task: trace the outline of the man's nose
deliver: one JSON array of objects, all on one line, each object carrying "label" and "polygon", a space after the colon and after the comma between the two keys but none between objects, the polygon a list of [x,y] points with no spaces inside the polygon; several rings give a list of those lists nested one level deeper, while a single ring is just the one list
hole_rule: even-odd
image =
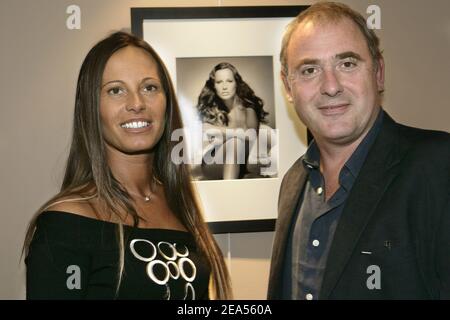
[{"label": "man's nose", "polygon": [[336,70],[332,69],[330,70],[324,70],[322,75],[321,88],[321,94],[333,97],[341,93],[343,90],[339,77],[336,74]]}]

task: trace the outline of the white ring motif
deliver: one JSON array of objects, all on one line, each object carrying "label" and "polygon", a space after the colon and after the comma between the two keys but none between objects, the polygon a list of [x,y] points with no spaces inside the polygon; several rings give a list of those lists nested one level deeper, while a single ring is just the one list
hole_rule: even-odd
[{"label": "white ring motif", "polygon": [[[167,284],[170,276],[170,271],[168,267],[165,263],[160,260],[153,260],[148,264],[146,269],[147,271],[147,273],[151,280],[158,284],[163,285]],[[160,264],[161,265],[165,268],[166,274],[163,280],[158,279],[155,274],[154,275],[153,269],[156,264]]]},{"label": "white ring motif", "polygon": [[171,295],[170,288],[167,283],[166,285],[165,283],[166,288],[166,292],[164,297],[165,299],[166,300],[170,300]]},{"label": "white ring motif", "polygon": [[[195,264],[189,259],[184,257],[178,260],[178,265],[182,278],[189,282],[191,282],[195,279],[196,275],[196,268]],[[184,268],[184,263],[186,262],[191,265],[193,272],[192,270],[192,275],[189,277],[187,276],[185,271]]]},{"label": "white ring motif", "polygon": [[[170,243],[164,241],[160,241],[157,245],[159,253],[166,259],[170,261],[172,261],[176,260],[177,256],[177,252],[174,246]],[[164,244],[168,246],[172,251],[172,256],[167,256],[163,251],[160,246],[162,245],[160,244]]]},{"label": "white ring motif", "polygon": [[[157,284],[166,286],[166,292],[163,298],[168,299],[172,298],[169,285],[168,285],[170,278],[177,279],[181,277],[187,282],[185,285],[185,295],[184,299],[188,298],[190,292],[194,301],[195,299],[195,290],[191,282],[193,282],[196,277],[196,267],[192,260],[188,258],[189,254],[189,250],[186,245],[182,245],[183,249],[178,251],[176,242],[175,245],[165,241],[159,241],[156,247],[151,241],[144,239],[135,239],[130,242],[130,249],[135,258],[148,263],[146,267],[146,271],[149,278]],[[145,257],[141,255],[136,251],[135,246],[136,242],[144,242],[149,244],[153,251],[149,257]],[[157,265],[161,265],[165,272],[163,279],[158,278],[154,270]],[[192,269],[192,273],[189,277],[185,268],[185,263],[189,264]],[[155,260],[158,253],[168,261],[160,260]],[[168,247],[172,252],[171,256],[167,255],[167,250],[164,245]],[[165,253],[162,249],[165,249]]]},{"label": "white ring motif", "polygon": [[186,283],[185,288],[185,298],[184,296],[183,301],[184,299],[185,301],[188,296],[188,291],[190,288],[192,295],[192,296],[191,300],[195,300],[195,290],[192,284],[190,283]]},{"label": "white ring motif", "polygon": [[[175,279],[175,280],[179,278],[180,274],[180,271],[177,264],[173,261],[168,261],[167,264],[170,274],[171,278]],[[175,270],[176,273],[175,274],[171,271],[174,270]],[[169,268],[172,266],[174,268]]]},{"label": "white ring motif", "polygon": [[184,253],[180,252],[177,248],[177,244],[175,242],[174,246],[176,251],[176,254],[180,257],[187,257],[189,254],[189,248],[188,250],[187,246],[183,245],[184,249]]},{"label": "white ring motif", "polygon": [[[143,239],[135,239],[130,242],[130,249],[134,256],[138,259],[145,262],[149,262],[153,260],[156,256],[157,252],[155,245],[150,241]],[[134,247],[135,243],[140,241],[148,243],[149,243],[153,250],[153,252],[151,256],[147,258],[142,256],[136,252],[135,248]]]}]

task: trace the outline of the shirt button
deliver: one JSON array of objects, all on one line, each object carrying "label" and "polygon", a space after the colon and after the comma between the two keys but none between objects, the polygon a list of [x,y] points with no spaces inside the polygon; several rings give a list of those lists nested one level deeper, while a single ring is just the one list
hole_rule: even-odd
[{"label": "shirt button", "polygon": [[318,195],[321,195],[323,192],[323,188],[322,187],[318,187],[320,188],[316,188],[318,189],[316,190]]},{"label": "shirt button", "polygon": [[313,244],[314,247],[318,247],[320,243],[319,240],[313,240],[312,244]]},{"label": "shirt button", "polygon": [[306,297],[307,300],[313,300],[313,295],[311,294],[307,294]]}]

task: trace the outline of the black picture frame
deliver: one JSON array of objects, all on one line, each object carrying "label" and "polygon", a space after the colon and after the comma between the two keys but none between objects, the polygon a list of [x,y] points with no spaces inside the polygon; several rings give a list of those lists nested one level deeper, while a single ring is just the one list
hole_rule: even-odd
[{"label": "black picture frame", "polygon": [[149,7],[145,7],[131,8],[131,31],[135,36],[143,37],[143,21],[147,19],[215,19],[238,18],[256,18],[291,17],[295,17],[302,11],[308,8],[308,5],[297,5],[295,6],[260,6],[238,7],[157,7],[153,8]]},{"label": "black picture frame", "polygon": [[[153,19],[160,20],[195,19],[241,19],[241,18],[253,20],[253,19],[276,18],[293,18],[308,7],[307,5],[298,5],[294,6],[260,6],[238,7],[160,7],[156,8],[146,7],[131,8],[131,30],[134,35],[144,38],[144,21]],[[230,233],[263,232],[274,231],[276,219],[255,219],[241,220],[219,221],[207,222],[211,231],[216,234]],[[277,201],[278,195],[274,193],[272,201]]]}]

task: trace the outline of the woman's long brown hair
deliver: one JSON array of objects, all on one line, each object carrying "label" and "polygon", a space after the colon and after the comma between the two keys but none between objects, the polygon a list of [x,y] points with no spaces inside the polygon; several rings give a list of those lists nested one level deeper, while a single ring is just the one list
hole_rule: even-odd
[{"label": "woman's long brown hair", "polygon": [[165,118],[166,124],[162,137],[155,147],[150,180],[156,179],[162,183],[167,201],[170,208],[185,227],[194,237],[200,252],[208,262],[211,269],[212,298],[223,299],[231,299],[231,288],[229,276],[222,253],[203,218],[191,181],[188,164],[174,164],[171,160],[171,151],[175,144],[171,139],[172,131],[183,127],[178,104],[170,77],[162,60],[149,44],[134,36],[124,32],[116,32],[98,43],[89,51],[82,65],[78,78],[76,95],[72,139],[64,177],[60,192],[44,204],[37,212],[31,221],[25,238],[23,254],[27,255],[34,233],[38,216],[49,207],[59,202],[85,200],[98,197],[110,213],[113,220],[118,221],[118,244],[120,252],[117,289],[119,288],[124,270],[124,262],[125,240],[120,212],[128,212],[133,217],[134,227],[138,227],[139,217],[129,195],[119,181],[115,179],[107,163],[99,113],[100,91],[103,72],[108,59],[118,50],[127,46],[133,46],[144,50],[149,53],[156,63],[161,81],[165,92],[167,104]]}]

